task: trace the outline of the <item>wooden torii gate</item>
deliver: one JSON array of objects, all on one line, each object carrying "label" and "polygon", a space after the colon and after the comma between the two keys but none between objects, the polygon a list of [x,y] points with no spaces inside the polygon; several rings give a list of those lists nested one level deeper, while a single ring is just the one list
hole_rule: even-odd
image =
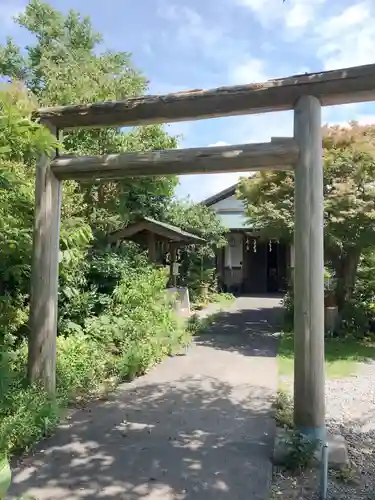
[{"label": "wooden torii gate", "polygon": [[39,159],[36,172],[36,199],[30,307],[30,336],[29,375],[32,380],[41,380],[52,395],[55,390],[59,242],[61,199],[61,180],[73,179],[79,181],[112,180],[130,176],[205,173],[278,169],[295,169],[295,354],[294,419],[296,426],[304,433],[320,438],[324,437],[325,428],[324,381],[324,266],[323,243],[323,188],[321,106],[375,100],[375,64],[346,69],[293,76],[250,85],[226,87],[210,90],[195,90],[160,96],[143,96],[123,101],[39,109],[37,116],[57,137],[63,129],[90,127],[123,126],[191,120],[223,116],[253,114],[294,109],[294,138],[279,138],[267,143],[232,146],[115,154],[99,157],[82,157],[58,156],[52,159],[43,156]]}]

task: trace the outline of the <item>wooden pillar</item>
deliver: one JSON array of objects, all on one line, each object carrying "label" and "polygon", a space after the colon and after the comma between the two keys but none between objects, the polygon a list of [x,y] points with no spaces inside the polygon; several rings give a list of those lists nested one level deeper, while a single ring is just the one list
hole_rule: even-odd
[{"label": "wooden pillar", "polygon": [[149,262],[154,263],[155,263],[157,259],[156,250],[156,238],[155,233],[149,232],[148,233],[147,237],[148,241],[148,252]]},{"label": "wooden pillar", "polygon": [[[61,182],[55,177],[50,168],[50,158],[43,154],[37,162],[36,171],[35,194],[35,206],[30,300],[28,368],[28,375],[31,382],[40,381],[48,392],[53,395],[55,391],[56,379],[56,346],[57,324],[58,292],[59,242],[61,202]],[[52,133],[56,135],[56,129],[46,122],[45,124]]]},{"label": "wooden pillar", "polygon": [[294,278],[295,274],[294,270],[295,268],[295,251],[294,242],[290,244],[289,249],[289,256],[290,276],[290,284],[293,288],[294,290]]},{"label": "wooden pillar", "polygon": [[170,258],[171,258],[170,263],[170,280],[173,287],[177,287],[177,277],[173,272],[174,264],[176,261],[177,251],[177,247],[175,243],[171,242],[169,246]]},{"label": "wooden pillar", "polygon": [[295,331],[294,404],[294,421],[296,426],[302,433],[323,440],[325,433],[324,358],[324,265],[323,242],[323,173],[322,152],[321,107],[319,100],[311,96],[304,96],[297,101],[294,112],[294,136],[301,152],[295,170],[295,287],[294,295],[295,305],[294,327]]}]

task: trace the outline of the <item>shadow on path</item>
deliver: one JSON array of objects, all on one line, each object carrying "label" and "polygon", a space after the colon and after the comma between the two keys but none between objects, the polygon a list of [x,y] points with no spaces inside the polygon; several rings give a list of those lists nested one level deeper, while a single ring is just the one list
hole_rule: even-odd
[{"label": "shadow on path", "polygon": [[[28,495],[39,500],[119,499],[134,500],[241,500],[245,499],[264,500],[268,498],[272,469],[270,460],[274,431],[271,406],[277,386],[276,349],[276,339],[272,336],[270,322],[263,323],[265,311],[245,310],[254,303],[239,300],[228,314],[222,313],[212,330],[201,336],[187,355],[170,358],[144,376],[129,384],[124,384],[105,401],[92,402],[84,409],[76,411],[60,428],[54,437],[46,440],[37,447],[34,454],[24,458],[14,470],[14,482],[10,495]],[[270,319],[275,312],[268,311],[267,315]]]},{"label": "shadow on path", "polygon": [[[15,483],[12,494],[29,494],[38,499],[81,499],[118,498],[130,500],[147,499],[218,499],[227,500],[248,498],[257,499],[256,492],[263,487],[264,476],[258,469],[262,458],[268,460],[269,423],[258,424],[268,412],[268,394],[261,394],[261,403],[254,407],[254,399],[260,396],[255,390],[238,401],[233,395],[233,387],[214,379],[209,379],[204,382],[192,378],[175,384],[149,384],[142,387],[135,387],[113,396],[106,402],[90,404],[86,409],[78,411],[69,423],[62,426],[56,436],[42,443],[35,457],[26,458],[20,468],[14,475]],[[250,478],[260,483],[247,484]],[[254,492],[254,496],[247,496],[248,492]]]},{"label": "shadow on path", "polygon": [[[238,308],[234,307],[226,311],[222,311],[215,314],[214,322],[202,333],[196,335],[196,343],[199,345],[207,345],[220,350],[222,349],[239,352],[244,355],[251,356],[256,356],[275,357],[277,353],[278,335],[282,325],[283,311],[281,299],[277,298],[247,297],[242,297],[236,301],[235,305],[248,307]],[[265,308],[262,304],[266,304]]]}]

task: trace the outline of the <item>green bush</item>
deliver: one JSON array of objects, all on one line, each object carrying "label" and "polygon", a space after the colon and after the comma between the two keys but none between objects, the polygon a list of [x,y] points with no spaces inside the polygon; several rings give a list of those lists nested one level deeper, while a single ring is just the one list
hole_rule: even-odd
[{"label": "green bush", "polygon": [[[41,124],[34,121],[32,114],[38,107],[67,102],[92,101],[142,93],[147,83],[125,54],[99,54],[95,48],[100,37],[91,30],[89,21],[77,15],[72,20],[47,5],[33,0],[17,22],[36,35],[35,44],[22,50],[10,42],[2,47],[4,58],[10,61],[4,78],[14,83],[0,86],[0,390],[0,446],[10,452],[26,448],[51,430],[58,420],[59,408],[75,398],[90,395],[110,376],[128,377],[145,372],[153,364],[174,351],[183,340],[185,333],[165,295],[166,275],[150,266],[137,244],[122,244],[119,252],[105,251],[108,234],[139,216],[148,216],[167,219],[181,225],[189,220],[207,242],[207,252],[213,253],[213,248],[223,242],[223,231],[214,213],[201,205],[183,207],[180,202],[172,202],[177,176],[166,176],[134,178],[117,182],[82,184],[71,181],[64,182],[61,215],[59,263],[57,365],[57,398],[51,401],[40,387],[29,387],[26,382],[26,365],[31,265],[32,231],[34,216],[36,157],[60,149],[71,154],[95,155],[103,152],[160,150],[177,147],[176,137],[171,137],[158,125],[138,128],[127,133],[115,128],[100,133],[96,130],[65,134],[63,145]],[[71,69],[74,56],[73,46],[81,53],[84,69],[79,70],[87,85],[76,86],[68,70],[54,71],[56,57],[66,48],[66,68]],[[42,69],[38,55],[42,50],[45,60]],[[31,76],[18,82],[20,75]],[[67,22],[72,29],[66,31]],[[52,36],[43,36],[48,31]],[[75,36],[84,32],[84,37]]]},{"label": "green bush", "polygon": [[341,312],[341,321],[339,334],[350,334],[360,338],[369,335],[373,335],[375,330],[375,255],[372,251],[365,254],[362,258],[358,269],[357,276],[353,292],[351,298],[345,304]]},{"label": "green bush", "polygon": [[[64,317],[60,322],[60,334],[57,339],[57,399],[51,400],[40,387],[29,387],[26,382],[26,367],[27,347],[25,342],[15,345],[16,337],[9,334],[3,335],[0,353],[0,449],[10,453],[26,449],[36,441],[49,434],[58,422],[61,408],[79,398],[86,398],[96,391],[110,378],[129,380],[144,373],[152,366],[177,350],[192,337],[190,331],[177,317],[165,291],[167,276],[165,270],[155,268],[139,257],[131,266],[128,257],[108,255],[94,260],[95,274],[88,265],[92,287],[96,272],[97,285],[104,277],[107,257],[109,261],[107,268],[111,275],[110,286],[93,295],[92,303],[101,301],[100,314],[94,315],[96,306],[92,307],[84,320],[80,322],[76,310],[69,316],[68,308],[63,311]],[[74,292],[74,304],[86,298]],[[98,272],[99,266],[103,273]]]},{"label": "green bush", "polygon": [[49,399],[40,387],[35,386],[31,387],[26,385],[25,381],[21,379],[10,388],[11,392],[6,398],[6,402],[2,401],[0,408],[0,444],[2,452],[9,453],[26,450],[35,442],[48,435],[58,422],[60,414],[58,404],[56,400]]},{"label": "green bush", "polygon": [[[105,381],[112,378],[130,380],[145,373],[151,366],[177,351],[181,345],[189,343],[192,329],[178,319],[165,290],[167,275],[164,269],[158,269],[150,265],[139,254],[133,262],[128,256],[104,254],[99,258],[95,258],[85,266],[86,274],[78,274],[76,283],[71,279],[65,279],[65,287],[70,287],[70,297],[65,288],[65,305],[60,309],[59,330],[60,334],[57,339],[57,398],[51,399],[40,387],[27,385],[26,378],[27,344],[8,332],[2,335],[0,349],[0,449],[7,453],[25,450],[38,440],[49,434],[58,423],[62,408],[77,399],[86,398],[102,387]],[[25,321],[23,310],[14,307],[15,326]],[[109,285],[100,284],[105,280],[105,268],[110,276]],[[90,302],[91,307],[79,307]],[[21,317],[17,323],[17,310]],[[7,301],[7,311],[12,310]],[[85,290],[85,286],[91,287],[89,291]]]},{"label": "green bush", "polygon": [[284,428],[289,429],[293,429],[294,426],[293,421],[293,399],[289,394],[282,390],[278,390],[275,405],[275,420],[277,425]]},{"label": "green bush", "polygon": [[57,356],[56,371],[58,394],[62,402],[69,402],[80,396],[87,395],[96,390],[100,384],[111,372],[113,363],[109,354],[100,344],[94,341],[86,335],[82,334],[76,334],[66,337],[58,337],[57,342]]},{"label": "green bush", "polygon": [[374,318],[374,312],[367,301],[362,302],[355,297],[354,297],[345,304],[341,312],[341,319],[339,327],[335,333],[341,335],[347,335],[349,334],[358,337],[363,337],[369,333],[371,319]]},{"label": "green bush", "polygon": [[[288,287],[287,291],[283,298],[284,317],[284,321],[283,330],[286,332],[292,332],[294,329],[294,294],[293,283],[291,282]],[[326,296],[332,294],[332,288],[334,281],[331,274],[327,268],[324,269],[325,288],[325,292]]]},{"label": "green bush", "polygon": [[56,401],[49,399],[42,389],[35,386],[29,386],[26,381],[26,351],[24,346],[19,347],[16,351],[13,347],[14,339],[9,335],[5,335],[0,350],[0,456],[16,451],[26,449],[33,443],[49,433],[56,424],[59,417],[58,406]]},{"label": "green bush", "polygon": [[119,373],[122,379],[131,380],[140,375],[143,375],[153,363],[161,359],[161,354],[155,345],[143,343],[140,344],[134,343],[121,357],[118,364],[119,368]]},{"label": "green bush", "polygon": [[284,321],[283,330],[286,332],[292,332],[294,328],[294,301],[293,290],[294,289],[290,288],[285,295],[283,299],[284,317]]}]

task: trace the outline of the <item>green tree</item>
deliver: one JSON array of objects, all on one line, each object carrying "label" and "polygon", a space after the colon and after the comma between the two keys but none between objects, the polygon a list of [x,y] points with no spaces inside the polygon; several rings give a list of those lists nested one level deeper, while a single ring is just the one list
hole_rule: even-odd
[{"label": "green tree", "polygon": [[[375,246],[375,128],[371,126],[361,126],[354,122],[348,127],[323,127],[324,145],[324,205],[325,255],[326,263],[333,269],[337,284],[335,292],[337,304],[340,310],[351,296],[361,255],[368,249]],[[238,195],[245,203],[247,215],[251,221],[266,237],[292,239],[294,224],[294,174],[290,172],[263,172],[253,177],[242,181],[240,185]]]},{"label": "green tree", "polygon": [[221,223],[219,218],[212,209],[201,204],[195,204],[188,200],[174,201],[169,204],[166,214],[166,220],[171,223],[203,238],[206,243],[185,247],[181,253],[182,263],[181,270],[181,277],[184,285],[188,285],[193,292],[193,299],[195,298],[201,286],[206,285],[214,289],[216,287],[215,270],[215,251],[226,244],[225,234],[227,230]]},{"label": "green tree", "polygon": [[45,127],[31,120],[31,114],[35,107],[35,103],[31,98],[26,88],[20,84],[3,84],[0,89],[0,248],[0,330],[3,335],[14,332],[25,323],[27,316],[27,298],[29,291],[30,263],[34,206],[34,172],[32,166],[37,155],[43,152],[49,153],[56,148],[57,144],[56,140]]},{"label": "green tree", "polygon": [[[36,42],[23,48],[17,46],[10,37],[0,51],[0,73],[12,80],[20,80],[32,92],[40,106],[47,106],[118,100],[142,94],[147,90],[147,79],[132,65],[130,53],[107,51],[99,53],[102,36],[94,31],[89,19],[72,10],[65,16],[42,0],[30,0],[24,12],[15,21],[33,35]],[[85,202],[76,204],[76,216],[86,216],[99,234],[115,229],[134,215],[145,214],[160,216],[177,183],[176,176],[159,176],[124,180],[105,184],[81,184],[71,183],[68,190],[71,195],[81,193]],[[66,133],[64,139],[64,148],[68,153],[95,155],[126,151],[142,151],[152,149],[166,149],[176,146],[176,138],[168,136],[162,126],[148,126],[134,129],[127,133],[118,128],[70,131]]]},{"label": "green tree", "polygon": [[204,205],[194,203],[187,199],[179,201],[173,200],[168,206],[166,213],[166,220],[171,223],[187,231],[197,234],[206,240],[206,245],[203,247],[206,254],[213,257],[215,248],[220,247],[226,244],[225,234],[227,230],[221,223],[215,212],[210,208]]},{"label": "green tree", "polygon": [[0,154],[3,160],[18,162],[22,162],[29,166],[33,164],[38,153],[43,152],[51,152],[58,146],[57,142],[46,128],[31,120],[31,114],[36,108],[36,103],[31,94],[21,82],[11,84],[0,84]]}]

